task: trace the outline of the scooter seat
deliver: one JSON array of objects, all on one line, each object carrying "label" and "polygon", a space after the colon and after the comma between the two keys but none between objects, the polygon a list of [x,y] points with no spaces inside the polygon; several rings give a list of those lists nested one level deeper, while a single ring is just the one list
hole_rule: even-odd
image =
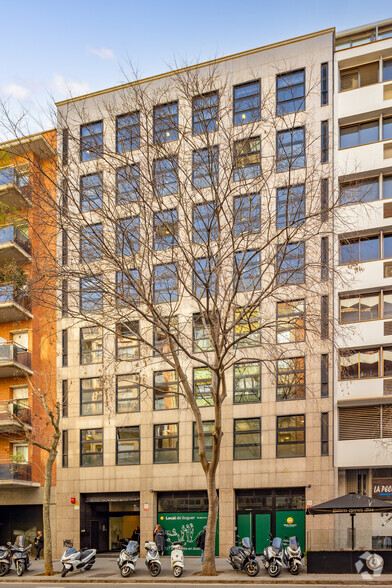
[{"label": "scooter seat", "polygon": [[95,551],[91,549],[87,549],[89,550],[84,551],[82,555],[83,555],[83,559],[87,556],[88,556]]},{"label": "scooter seat", "polygon": [[230,549],[230,551],[231,555],[236,556],[240,553],[241,549],[240,547],[236,546],[232,546]]}]

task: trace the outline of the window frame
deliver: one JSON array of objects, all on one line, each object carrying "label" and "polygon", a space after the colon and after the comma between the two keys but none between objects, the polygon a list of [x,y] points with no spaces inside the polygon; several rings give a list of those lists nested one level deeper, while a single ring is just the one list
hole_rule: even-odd
[{"label": "window frame", "polygon": [[[79,416],[83,416],[90,417],[102,415],[104,414],[104,404],[103,383],[102,378],[98,376],[92,377],[86,377],[80,378],[79,383],[80,394],[79,398],[80,406]],[[83,400],[83,393],[91,393],[98,392],[100,399],[96,400],[86,401]],[[94,388],[94,387],[83,389],[83,383],[89,380],[97,380],[101,386]],[[100,405],[101,403],[101,408],[100,412],[90,412],[84,413],[84,406]]]},{"label": "window frame", "polygon": [[[306,67],[300,68],[286,72],[281,73],[276,75],[275,87],[276,97],[276,116],[284,116],[290,114],[294,114],[299,112],[306,111]],[[283,100],[278,100],[279,90],[286,90],[286,92],[293,92],[293,88],[301,87],[299,86],[303,86],[303,96],[293,97],[289,99]],[[294,74],[298,74],[303,72],[303,81],[292,84],[287,84],[283,87],[278,87],[278,80]],[[300,107],[296,108],[286,111],[280,111],[279,106],[283,104],[288,104],[292,102],[296,102],[298,100],[302,100]]]},{"label": "window frame", "polygon": [[[179,289],[178,270],[176,262],[171,262],[167,263],[163,263],[154,265],[153,270],[153,296],[154,304],[171,304],[178,301],[179,293]],[[168,288],[166,289],[161,288],[157,289],[156,287],[157,283],[157,276],[161,281],[165,276],[164,272],[159,276],[156,275],[156,271],[160,268],[168,268],[168,267],[172,268],[166,274],[166,278],[170,277],[170,285],[167,279],[165,280],[168,284]],[[172,289],[171,286],[172,281],[175,277],[176,287]],[[164,299],[161,297],[164,296]]]},{"label": "window frame", "polygon": [[[126,374],[116,374],[116,414],[127,414],[131,413],[140,412],[140,373],[128,373]],[[137,376],[137,382],[132,386],[127,386],[128,390],[134,388],[137,390],[137,395],[136,400],[137,404],[137,408],[129,410],[119,410],[119,403],[126,400],[119,398],[119,393],[121,389],[125,389],[125,386],[119,386],[120,377],[121,378],[131,377],[129,376]],[[131,403],[136,399],[131,398]]]},{"label": "window frame", "polygon": [[[103,140],[104,130],[103,119],[98,120],[87,123],[80,125],[80,145],[79,152],[80,162],[85,162],[101,158],[103,154]],[[101,124],[101,130],[98,132],[88,134],[88,137],[94,137],[92,141],[93,143],[96,142],[93,152],[96,156],[84,158],[84,153],[85,151],[89,152],[88,148],[84,146],[87,136],[86,136],[83,136],[83,130],[98,124]],[[97,143],[95,137],[99,137],[101,135],[101,140]]]},{"label": "window frame", "polygon": [[[153,464],[170,464],[179,463],[179,443],[180,439],[179,432],[179,422],[173,423],[153,424]],[[177,459],[174,461],[163,461],[157,460],[157,451],[162,448],[156,448],[156,442],[160,440],[168,439],[168,438],[177,440],[177,447],[173,449],[174,448],[167,448],[163,451],[170,451],[176,454]],[[177,430],[177,434],[169,436],[159,435],[157,436],[156,432],[158,427],[165,427],[167,426],[176,426]]]},{"label": "window frame", "polygon": [[[303,125],[281,130],[276,132],[276,173],[286,173],[289,171],[306,168],[307,163],[306,152],[307,145],[306,138],[306,132],[305,125]],[[294,133],[302,130],[303,136],[302,150],[298,156],[293,153],[296,145],[300,145],[300,142],[293,143],[293,139]],[[280,138],[287,134],[291,134],[290,149],[290,153],[286,155],[286,145],[283,144]]]},{"label": "window frame", "polygon": [[[296,241],[281,244],[285,246],[285,250],[281,261],[280,266],[276,265],[276,283],[283,286],[303,284],[306,283],[306,241]],[[294,258],[304,262],[296,268],[281,269],[287,267],[282,265],[289,254],[289,262],[292,258],[292,251],[287,250],[293,246],[293,252],[298,248],[303,248],[303,255],[302,259],[296,256]],[[277,247],[276,261],[278,265],[281,248],[279,244]],[[287,278],[282,281],[280,276],[283,274],[289,274]]]},{"label": "window frame", "polygon": [[[240,126],[244,124],[254,123],[261,120],[261,78],[249,81],[239,84],[233,86],[233,127]],[[249,99],[254,97],[258,95],[258,104],[252,108],[248,108],[240,110],[237,108],[238,100],[246,103]],[[253,85],[258,85],[258,91],[248,95],[244,96],[236,97],[236,90]],[[250,112],[258,110],[257,116],[254,118],[253,116],[250,120],[246,120],[246,116],[245,112]],[[241,119],[245,122],[236,123],[236,114],[241,114]]]},{"label": "window frame", "polygon": [[[117,115],[115,120],[116,124],[115,130],[116,146],[116,153],[123,153],[127,152],[134,151],[140,148],[140,111],[133,111],[121,115]],[[119,128],[119,121],[128,117],[128,118],[135,115],[137,116],[137,121],[123,126]],[[119,133],[120,129],[125,129],[130,130],[131,137],[119,140]],[[120,143],[125,143],[129,141],[130,148],[125,148],[119,149]],[[133,130],[135,126],[137,128],[137,132],[134,135]],[[133,146],[133,141],[135,138],[136,146]]]},{"label": "window frame", "polygon": [[[306,400],[306,359],[305,355],[283,358],[276,360],[276,402],[282,402]],[[287,377],[293,377],[292,381],[286,384],[279,385],[279,376],[283,376]],[[303,396],[292,396],[292,389],[303,389]],[[288,394],[279,396],[279,388],[287,389],[291,390]],[[279,363],[284,363],[288,366],[290,361],[290,367],[286,367],[286,369],[279,371]],[[303,365],[298,368],[297,365],[297,360],[301,360]],[[296,380],[299,376],[300,380]]]},{"label": "window frame", "polygon": [[[115,179],[116,185],[115,189],[116,193],[116,205],[121,206],[126,205],[132,202],[139,202],[140,180],[140,164],[136,162],[131,164],[117,167],[115,171]],[[127,183],[132,185],[133,181],[135,188],[131,191],[120,190],[120,186]],[[129,179],[126,175],[128,169],[129,171]],[[124,197],[127,193],[128,197]],[[131,196],[136,194],[136,197]]]},{"label": "window frame", "polygon": [[[209,407],[214,406],[214,402],[211,393],[204,395],[198,393],[196,389],[198,385],[209,386],[211,389],[212,381],[212,374],[211,369],[205,366],[193,366],[192,371],[192,390],[196,403],[199,408]],[[197,371],[202,371],[200,370],[209,371],[210,373],[209,379],[205,378],[201,378],[197,379],[195,375]],[[206,399],[206,401],[203,400]]]},{"label": "window frame", "polygon": [[[153,141],[154,145],[160,145],[178,140],[179,134],[179,100],[175,100],[166,103],[155,105],[153,108]],[[176,112],[173,114],[170,112],[164,116],[156,114],[160,111],[162,112],[166,109],[173,106],[176,106]],[[162,123],[162,128],[157,128],[158,123]],[[161,134],[168,138],[162,140]],[[173,138],[170,138],[172,131],[174,134]]]},{"label": "window frame", "polygon": [[[219,185],[219,145],[214,145],[212,146],[204,147],[192,150],[192,188],[195,190],[201,190]],[[208,172],[200,175],[200,170]],[[195,161],[199,156],[200,159],[198,163]],[[203,153],[207,154],[205,158],[203,158]],[[198,172],[196,176],[196,171]]]},{"label": "window frame", "polygon": [[[79,462],[80,467],[103,467],[104,463],[104,430],[101,426],[97,428],[80,429],[79,443],[80,463]],[[91,464],[89,465],[83,464],[83,457],[87,455],[97,455],[101,456],[102,463],[98,464]],[[95,432],[100,431],[101,435],[101,440],[86,441],[85,439],[83,442],[83,433],[88,431],[93,431]],[[83,451],[83,447],[90,443],[98,444],[100,443],[102,447],[101,451],[87,452]]]},{"label": "window frame", "polygon": [[[218,128],[219,124],[218,122],[219,118],[219,107],[220,105],[219,92],[220,91],[217,90],[201,94],[192,98],[192,134],[195,136],[211,132],[215,132]],[[214,113],[214,104],[206,108],[196,108],[195,104],[197,100],[205,99],[212,96],[217,96],[217,105],[216,103],[217,112],[215,117],[213,115]],[[200,120],[195,120],[195,114],[199,112],[204,112],[209,111],[213,114],[209,118]],[[198,125],[205,126],[205,130],[196,131],[196,126]],[[215,118],[216,127],[208,128],[214,119]]]},{"label": "window frame", "polygon": [[[261,425],[261,417],[249,417],[245,418],[239,418],[233,419],[233,460],[236,461],[250,460],[261,459],[262,455]],[[245,447],[254,447],[259,448],[259,455],[252,457],[236,457],[236,449],[243,448]],[[245,421],[258,421],[259,425],[259,429],[250,429],[246,431],[240,431],[236,430],[236,423]],[[237,445],[237,437],[241,438],[241,436],[258,434],[259,432],[259,444],[253,443],[243,444]]]},{"label": "window frame", "polygon": [[[97,274],[89,276],[79,278],[79,299],[80,309],[82,313],[101,313],[103,309],[103,295],[101,278],[102,274]],[[88,305],[86,309],[86,307],[83,301],[83,295],[87,294],[91,294],[95,297],[93,299],[88,301]],[[88,287],[82,285],[83,282],[89,282]],[[95,294],[98,294],[97,301],[98,299],[98,304],[96,304]],[[90,308],[91,304],[94,308]]]},{"label": "window frame", "polygon": [[[162,369],[164,370],[153,371],[153,411],[170,410],[179,410],[179,379],[178,375],[175,370],[171,369]],[[175,375],[175,379],[158,384],[156,380],[159,374],[164,375],[162,374],[169,373]],[[171,399],[173,406],[167,407],[166,406],[160,407],[156,404],[158,400],[163,400],[163,403],[165,403],[165,398]],[[161,393],[161,398],[157,400],[157,392],[159,388],[162,389],[167,389],[167,391]],[[171,391],[172,386],[177,390]]]},{"label": "window frame", "polygon": [[[120,362],[125,361],[132,361],[140,359],[140,348],[141,348],[139,335],[140,331],[140,320],[132,320],[123,321],[116,324],[116,339],[115,343],[116,349],[116,361]],[[129,333],[129,336],[124,336],[123,332]],[[132,352],[129,357],[128,353],[130,349]],[[137,332],[138,333],[132,336],[131,333]],[[129,342],[124,345],[124,340]]]},{"label": "window frame", "polygon": [[68,430],[62,429],[61,435],[62,439],[61,447],[62,449],[62,468],[68,468],[69,462],[69,457]]},{"label": "window frame", "polygon": [[[247,360],[236,362],[233,366],[233,405],[246,405],[260,403],[262,400],[262,365],[261,360]],[[254,400],[248,400],[242,401],[236,400],[237,395],[238,397],[236,382],[240,381],[244,381],[249,378],[253,379],[255,376],[247,375],[240,375],[236,374],[236,368],[239,366],[256,365],[254,364],[258,364],[258,374],[259,375],[255,377],[259,380],[258,391],[258,398]],[[243,388],[246,390],[246,394],[248,394],[248,388]],[[255,397],[256,396],[253,391],[252,393]],[[241,397],[245,394],[241,393]]]},{"label": "window frame", "polygon": [[[276,303],[276,344],[280,345],[290,343],[296,343],[305,341],[306,323],[306,298],[300,298],[298,299],[281,300]],[[293,303],[303,304],[303,310],[302,311],[293,310]],[[285,314],[279,314],[279,308],[283,307],[285,304],[290,311]],[[279,334],[283,333],[290,333],[288,340],[279,340]],[[294,335],[294,339],[291,338],[291,332],[297,333],[297,331],[302,331],[302,337],[298,338],[296,334]],[[284,330],[282,328],[282,323],[287,325],[290,322],[290,326]],[[297,320],[302,321],[302,327],[297,327]],[[291,324],[294,320],[294,326],[292,329]],[[289,319],[285,321],[284,319]]]},{"label": "window frame", "polygon": [[[102,209],[103,203],[103,174],[102,170],[97,172],[93,172],[81,175],[79,179],[79,204],[80,208],[83,213],[97,210]],[[85,178],[97,178],[97,183],[92,185],[84,185],[85,180],[87,182],[89,181]],[[95,193],[93,198],[86,196],[86,193],[90,190]],[[99,203],[96,205],[97,201]]]},{"label": "window frame", "polygon": [[[192,422],[192,463],[200,463],[200,459],[198,442],[198,438],[197,427],[196,422]],[[204,420],[203,425],[204,434],[206,449],[206,458],[208,462],[211,462],[213,447],[209,448],[206,442],[207,439],[213,439],[213,433],[206,432],[204,429],[204,425],[215,425],[215,420]],[[197,451],[197,455],[198,459],[194,458],[196,457],[195,451]],[[211,451],[211,455],[209,455],[209,450]]]},{"label": "window frame", "polygon": [[329,412],[322,412],[321,415],[321,456],[329,456]]},{"label": "window frame", "polygon": [[[260,135],[242,139],[234,140],[233,155],[233,182],[241,182],[255,179],[261,175],[261,137]],[[249,163],[246,165],[239,165],[239,162],[244,161],[251,160],[254,154],[258,154],[258,161],[255,163]],[[238,148],[241,144],[245,145],[249,142],[249,150],[238,152]],[[251,144],[254,142],[258,142],[258,149],[251,150]]]},{"label": "window frame", "polygon": [[[141,446],[140,425],[129,425],[125,426],[116,427],[116,466],[127,466],[140,465]],[[138,450],[130,450],[119,452],[119,443],[118,432],[126,429],[133,430],[137,430],[138,434]],[[119,463],[119,457],[120,453],[132,453],[137,455],[137,461],[135,462]]]},{"label": "window frame", "polygon": [[[284,415],[276,415],[276,459],[282,459],[301,458],[306,457],[306,413],[296,413],[298,414]],[[279,442],[279,431],[303,431],[304,435],[304,440],[302,441]],[[278,445],[304,445],[304,450],[303,455],[278,455]],[[279,419],[291,418],[292,417],[303,417],[303,427],[291,427],[279,428]]]},{"label": "window frame", "polygon": [[[90,326],[88,325],[79,329],[79,365],[89,365],[98,364],[103,362],[103,330],[102,326],[95,326],[97,325]],[[95,337],[91,339],[83,339],[84,332],[89,332],[87,331],[92,329],[96,329],[100,330],[100,335]],[[102,345],[96,349],[87,350],[83,350],[83,343],[90,342],[88,343],[94,344],[100,341]],[[90,355],[93,357],[99,357],[94,361],[83,361],[86,355]]]}]

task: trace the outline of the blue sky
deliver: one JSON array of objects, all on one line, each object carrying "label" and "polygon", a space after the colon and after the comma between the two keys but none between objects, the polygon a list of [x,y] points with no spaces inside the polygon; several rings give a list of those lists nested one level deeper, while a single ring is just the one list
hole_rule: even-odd
[{"label": "blue sky", "polygon": [[0,69],[0,100],[7,100],[13,110],[20,104],[37,114],[52,98],[59,100],[123,83],[126,79],[124,73],[130,60],[142,78],[166,71],[176,63],[202,61],[275,42],[333,26],[340,30],[392,17],[392,0],[379,0],[372,2],[361,0],[281,0],[277,2],[269,0],[195,0],[93,0],[20,0],[13,2],[3,0]]}]

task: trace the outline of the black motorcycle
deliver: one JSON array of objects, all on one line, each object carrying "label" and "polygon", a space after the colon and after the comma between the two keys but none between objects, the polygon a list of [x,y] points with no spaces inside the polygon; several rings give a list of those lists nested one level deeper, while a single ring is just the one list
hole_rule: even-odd
[{"label": "black motorcycle", "polygon": [[256,559],[256,556],[253,544],[251,542],[249,537],[244,537],[241,542],[241,546],[232,546],[230,549],[230,554],[227,560],[235,571],[245,571],[249,576],[254,577],[259,573],[260,569],[259,565]]},{"label": "black motorcycle", "polygon": [[8,573],[10,569],[12,564],[11,551],[9,547],[1,546],[0,547],[0,576],[3,576]]}]

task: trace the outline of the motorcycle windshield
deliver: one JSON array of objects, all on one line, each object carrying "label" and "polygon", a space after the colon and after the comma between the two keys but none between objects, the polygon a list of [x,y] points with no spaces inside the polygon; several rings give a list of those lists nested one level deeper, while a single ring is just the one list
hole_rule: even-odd
[{"label": "motorcycle windshield", "polygon": [[137,553],[138,549],[138,543],[135,541],[129,541],[126,550],[130,555],[133,555]]},{"label": "motorcycle windshield", "polygon": [[279,551],[282,547],[282,539],[278,537],[275,537],[272,542],[272,547],[276,550],[274,551]]},{"label": "motorcycle windshield", "polygon": [[242,540],[242,545],[247,549],[251,549],[251,545],[250,538],[248,537],[244,537]]},{"label": "motorcycle windshield", "polygon": [[289,538],[289,546],[293,551],[297,551],[299,548],[299,543],[297,537],[294,536]]},{"label": "motorcycle windshield", "polygon": [[74,553],[76,553],[76,549],[74,548],[68,548],[65,553],[65,556],[69,556]]},{"label": "motorcycle windshield", "polygon": [[26,545],[26,541],[24,536],[22,535],[18,535],[15,540],[14,545],[16,547],[20,549],[25,549]]}]

